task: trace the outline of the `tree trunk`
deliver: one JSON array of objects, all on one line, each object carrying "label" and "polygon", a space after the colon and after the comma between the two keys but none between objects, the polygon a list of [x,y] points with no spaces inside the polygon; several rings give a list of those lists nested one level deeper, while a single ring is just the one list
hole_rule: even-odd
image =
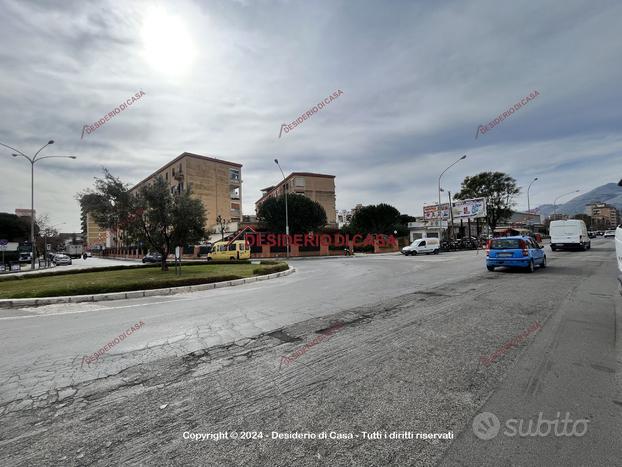
[{"label": "tree trunk", "polygon": [[162,253],[161,271],[168,271],[167,259],[168,255],[168,251]]}]

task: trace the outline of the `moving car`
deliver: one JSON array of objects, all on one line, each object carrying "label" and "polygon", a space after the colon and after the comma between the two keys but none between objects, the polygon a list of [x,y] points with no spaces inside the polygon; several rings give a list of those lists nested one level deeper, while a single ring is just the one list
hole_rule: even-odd
[{"label": "moving car", "polygon": [[549,227],[551,239],[551,248],[553,252],[559,249],[579,249],[586,250],[591,248],[591,241],[588,235],[586,226],[583,220],[577,219],[571,219],[567,220],[556,220],[551,222]]},{"label": "moving car", "polygon": [[420,253],[434,254],[438,254],[440,250],[440,243],[438,238],[432,238],[427,238],[417,239],[412,242],[411,245],[404,247],[401,251],[405,256],[412,255],[416,255]]},{"label": "moving car", "polygon": [[542,246],[538,245],[533,238],[526,236],[513,236],[509,237],[499,237],[488,241],[486,249],[486,266],[489,271],[493,271],[497,267],[503,266],[508,267],[517,267],[526,268],[530,272],[534,272],[536,264],[542,268],[546,268],[546,255]]},{"label": "moving car", "polygon": [[159,253],[155,252],[153,253],[149,252],[142,258],[142,263],[161,263],[162,259],[162,255]]},{"label": "moving car", "polygon": [[72,259],[68,256],[64,254],[55,254],[52,261],[56,266],[65,265],[71,265],[72,263]]},{"label": "moving car", "polygon": [[616,231],[612,230],[608,230],[604,232],[604,238],[614,238],[616,235]]},{"label": "moving car", "polygon": [[251,255],[251,249],[246,240],[236,240],[232,242],[226,241],[219,241],[214,243],[211,250],[207,256],[207,261],[222,261],[241,260],[250,259]]}]

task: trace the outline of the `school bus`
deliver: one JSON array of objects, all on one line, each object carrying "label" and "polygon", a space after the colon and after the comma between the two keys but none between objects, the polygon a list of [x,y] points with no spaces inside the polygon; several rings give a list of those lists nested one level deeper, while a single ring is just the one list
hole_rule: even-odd
[{"label": "school bus", "polygon": [[208,261],[215,260],[213,261],[243,260],[250,259],[251,255],[251,248],[245,240],[236,240],[230,243],[227,241],[219,241],[214,243],[210,252],[207,257]]}]

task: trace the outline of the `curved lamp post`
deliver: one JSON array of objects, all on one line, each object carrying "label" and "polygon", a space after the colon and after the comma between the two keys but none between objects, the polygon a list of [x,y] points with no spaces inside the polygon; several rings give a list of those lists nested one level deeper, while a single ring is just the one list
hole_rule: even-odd
[{"label": "curved lamp post", "polygon": [[50,140],[36,152],[32,158],[17,149],[2,143],[0,145],[16,151],[17,154],[13,153],[12,156],[17,157],[22,156],[30,162],[31,166],[31,233],[30,237],[31,243],[31,270],[35,270],[35,252],[34,229],[35,220],[34,215],[34,167],[35,163],[48,158],[65,158],[76,159],[76,156],[49,156],[37,157],[41,151],[49,145],[54,144],[54,140]]},{"label": "curved lamp post", "polygon": [[[538,180],[538,177],[535,177],[530,183],[528,187],[527,193],[528,209],[528,213],[531,214],[530,203],[530,189],[533,183]],[[532,230],[531,227],[532,227],[531,222],[531,218],[529,218],[529,221],[530,231]]]},{"label": "curved lamp post", "polygon": [[580,192],[580,190],[573,190],[575,191],[568,192],[558,196],[554,201],[554,215],[556,215],[557,201],[558,200],[563,197],[568,195]]},{"label": "curved lamp post", "polygon": [[[444,173],[456,164],[468,156],[464,155],[458,159],[453,163],[446,168],[439,176],[438,183],[438,206],[437,211],[439,226],[439,243],[441,239],[441,179]],[[451,206],[449,206],[450,212],[451,210]]]}]

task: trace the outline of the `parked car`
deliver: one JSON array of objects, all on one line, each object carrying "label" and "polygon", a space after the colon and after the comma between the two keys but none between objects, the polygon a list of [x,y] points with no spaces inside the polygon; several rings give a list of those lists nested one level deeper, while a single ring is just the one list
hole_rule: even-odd
[{"label": "parked car", "polygon": [[551,238],[551,248],[553,252],[559,249],[579,249],[586,250],[591,248],[591,241],[588,235],[586,226],[583,220],[577,219],[571,219],[567,220],[556,220],[551,222],[549,227]]},{"label": "parked car", "polygon": [[597,234],[596,232],[592,231],[588,231],[588,236],[590,239],[595,238],[596,238]]},{"label": "parked car", "polygon": [[143,263],[161,263],[162,259],[162,255],[159,253],[155,252],[153,253],[149,252],[143,257],[142,262]]},{"label": "parked car", "polygon": [[614,230],[608,230],[604,232],[604,238],[614,238],[616,235],[616,231]]},{"label": "parked car", "polygon": [[71,265],[72,263],[72,259],[68,256],[64,254],[55,254],[52,261],[56,266],[65,265]]},{"label": "parked car", "polygon": [[404,247],[401,251],[405,256],[412,255],[416,255],[420,253],[434,254],[438,254],[440,250],[440,243],[438,238],[424,238],[422,239],[417,239],[412,242],[411,245]]},{"label": "parked car", "polygon": [[500,237],[489,240],[486,249],[486,266],[489,271],[494,271],[497,266],[526,268],[530,272],[534,272],[536,264],[542,268],[546,268],[546,255],[542,246],[538,245],[533,238],[526,236],[513,236],[509,237]]}]

